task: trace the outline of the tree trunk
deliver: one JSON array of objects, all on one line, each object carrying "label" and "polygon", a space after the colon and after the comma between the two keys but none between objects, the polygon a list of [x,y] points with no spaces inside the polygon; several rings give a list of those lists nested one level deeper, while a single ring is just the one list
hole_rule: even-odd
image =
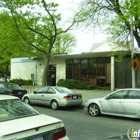
[{"label": "tree trunk", "polygon": [[49,65],[50,59],[49,58],[45,58],[45,65],[43,73],[42,82],[42,86],[46,86],[47,84],[47,77]]}]

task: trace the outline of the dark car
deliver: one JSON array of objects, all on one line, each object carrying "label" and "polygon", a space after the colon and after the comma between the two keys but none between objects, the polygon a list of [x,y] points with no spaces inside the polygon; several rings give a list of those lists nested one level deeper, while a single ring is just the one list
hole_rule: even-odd
[{"label": "dark car", "polygon": [[22,89],[19,85],[12,83],[0,83],[0,96],[1,94],[12,95],[18,97],[21,99],[27,92],[27,90]]}]

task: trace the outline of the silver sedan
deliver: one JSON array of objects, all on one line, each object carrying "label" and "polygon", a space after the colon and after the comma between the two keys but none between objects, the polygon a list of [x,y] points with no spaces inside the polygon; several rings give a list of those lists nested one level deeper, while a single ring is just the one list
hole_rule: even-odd
[{"label": "silver sedan", "polygon": [[92,116],[99,116],[100,114],[104,114],[111,115],[127,117],[136,118],[140,118],[140,89],[137,89],[129,88],[127,89],[121,89],[113,92],[102,98],[97,98],[91,99],[85,102],[84,105],[84,109]]},{"label": "silver sedan", "polygon": [[47,87],[43,87],[32,93],[29,93],[24,96],[23,96],[22,100],[27,103],[30,104],[39,104],[44,105],[51,106],[51,108],[55,110],[59,108],[59,107],[66,106],[78,106],[82,104],[83,103],[82,96],[81,94],[77,94],[73,92],[73,91],[69,89],[64,87],[54,86],[45,86]]}]

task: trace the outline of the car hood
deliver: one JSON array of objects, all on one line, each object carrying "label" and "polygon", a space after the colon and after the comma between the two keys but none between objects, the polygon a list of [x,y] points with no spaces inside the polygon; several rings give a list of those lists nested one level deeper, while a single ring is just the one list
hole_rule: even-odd
[{"label": "car hood", "polygon": [[6,122],[0,122],[0,136],[4,135],[8,135],[21,132],[28,130],[29,130],[41,127],[43,126],[55,124],[60,122],[62,121],[56,118],[53,118],[53,117],[42,114],[39,114],[39,115],[27,117],[14,120],[4,121]]}]

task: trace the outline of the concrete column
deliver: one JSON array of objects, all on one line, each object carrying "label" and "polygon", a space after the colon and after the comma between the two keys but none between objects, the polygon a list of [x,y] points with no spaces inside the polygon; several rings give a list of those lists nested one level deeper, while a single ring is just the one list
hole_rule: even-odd
[{"label": "concrete column", "polygon": [[111,91],[114,91],[115,89],[115,65],[114,56],[112,56],[111,59]]}]

